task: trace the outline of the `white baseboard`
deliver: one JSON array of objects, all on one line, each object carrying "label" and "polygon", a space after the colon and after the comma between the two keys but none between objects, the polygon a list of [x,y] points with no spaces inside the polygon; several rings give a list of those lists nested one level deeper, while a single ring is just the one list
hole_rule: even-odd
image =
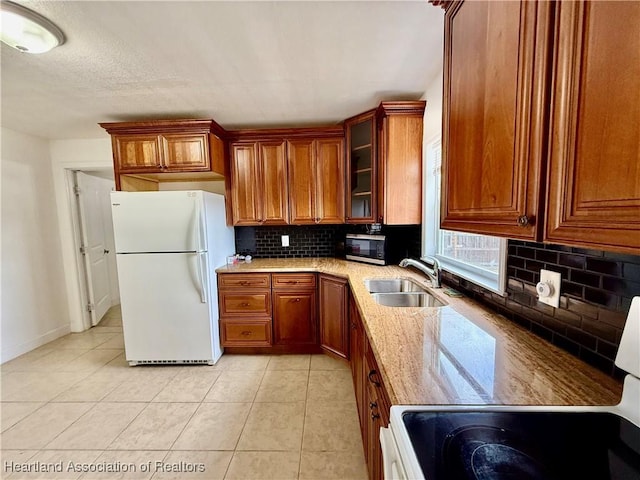
[{"label": "white baseboard", "polygon": [[34,339],[19,345],[2,348],[1,359],[0,363],[4,363],[19,356],[69,333],[70,333],[70,325],[65,325],[50,331]]}]

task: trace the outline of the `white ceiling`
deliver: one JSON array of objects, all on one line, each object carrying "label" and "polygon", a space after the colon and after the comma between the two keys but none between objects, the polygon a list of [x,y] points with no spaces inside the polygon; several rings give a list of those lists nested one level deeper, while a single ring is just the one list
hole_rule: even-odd
[{"label": "white ceiling", "polygon": [[49,139],[106,137],[98,122],[174,118],[213,118],[225,128],[298,126],[332,124],[376,106],[380,100],[419,99],[442,65],[443,11],[424,0],[411,1],[305,2],[125,1],[21,1],[17,2],[49,18],[61,28],[68,39],[64,45],[42,55],[22,54],[2,44],[1,57],[2,126]]}]

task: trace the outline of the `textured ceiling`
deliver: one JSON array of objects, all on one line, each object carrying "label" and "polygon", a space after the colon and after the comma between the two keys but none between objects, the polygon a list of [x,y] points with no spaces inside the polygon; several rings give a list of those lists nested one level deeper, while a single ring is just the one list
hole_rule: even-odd
[{"label": "textured ceiling", "polygon": [[47,138],[95,138],[107,135],[96,123],[100,122],[161,118],[213,118],[226,128],[333,124],[377,105],[380,100],[419,99],[442,64],[443,12],[425,1],[300,2],[128,1],[47,1],[17,1],[55,22],[67,36],[66,44],[44,55],[25,55],[2,44],[1,57],[2,126]]}]

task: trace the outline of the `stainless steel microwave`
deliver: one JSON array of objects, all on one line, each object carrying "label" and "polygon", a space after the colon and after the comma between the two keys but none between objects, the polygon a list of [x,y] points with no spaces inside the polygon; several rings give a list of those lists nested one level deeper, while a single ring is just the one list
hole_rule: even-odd
[{"label": "stainless steel microwave", "polygon": [[385,265],[389,261],[387,253],[388,251],[387,238],[383,235],[347,234],[345,244],[346,259],[351,260],[378,265]]}]

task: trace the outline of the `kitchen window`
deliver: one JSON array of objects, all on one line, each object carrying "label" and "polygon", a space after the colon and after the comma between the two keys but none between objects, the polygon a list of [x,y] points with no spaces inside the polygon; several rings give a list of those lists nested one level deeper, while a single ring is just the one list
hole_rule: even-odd
[{"label": "kitchen window", "polygon": [[501,295],[505,295],[506,287],[506,263],[507,243],[506,239],[489,236],[444,230],[440,228],[441,168],[441,139],[437,138],[427,145],[424,191],[425,205],[423,212],[423,255],[436,257],[440,263],[441,269],[452,273]]}]

